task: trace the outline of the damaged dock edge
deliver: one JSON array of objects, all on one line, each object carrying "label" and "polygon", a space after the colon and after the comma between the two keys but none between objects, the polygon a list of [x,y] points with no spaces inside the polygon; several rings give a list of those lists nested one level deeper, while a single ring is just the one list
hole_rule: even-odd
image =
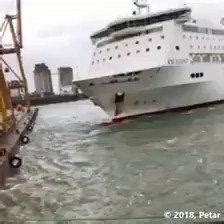
[{"label": "damaged dock edge", "polygon": [[32,109],[29,111],[21,112],[16,116],[15,114],[15,122],[12,126],[9,131],[0,137],[0,188],[4,188],[7,178],[12,176],[18,173],[19,169],[22,164],[22,159],[19,155],[20,147],[30,142],[29,141],[28,133],[32,131],[35,123],[36,118],[38,114],[38,108],[34,108],[36,109]]},{"label": "damaged dock edge", "polygon": [[[22,19],[21,0],[16,0],[16,15],[6,14],[0,30],[0,186],[4,186],[7,178],[17,173],[18,173],[19,168],[22,164],[22,160],[19,155],[20,146],[29,143],[29,138],[26,134],[32,130],[38,113],[38,109],[30,108],[30,96],[28,90],[28,85],[21,55],[21,49],[23,48]],[[9,71],[18,79],[20,88],[24,94],[24,98],[26,102],[26,108],[20,105],[16,105],[16,109],[13,108],[12,101],[9,90],[14,88],[6,82],[6,77],[4,73],[9,72]],[[18,66],[20,75],[15,72],[3,57],[11,54],[15,54],[18,62]],[[9,40],[11,37],[12,43],[9,47],[3,44],[4,34],[9,31]]]}]

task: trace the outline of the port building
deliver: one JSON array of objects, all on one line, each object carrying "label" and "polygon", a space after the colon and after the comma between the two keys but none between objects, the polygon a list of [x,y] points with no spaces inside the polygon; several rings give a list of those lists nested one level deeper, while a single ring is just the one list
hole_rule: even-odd
[{"label": "port building", "polygon": [[41,64],[36,64],[33,72],[34,74],[34,80],[36,91],[38,94],[43,95],[49,95],[53,94],[53,88],[52,83],[51,72],[47,65],[43,63],[39,63]]}]

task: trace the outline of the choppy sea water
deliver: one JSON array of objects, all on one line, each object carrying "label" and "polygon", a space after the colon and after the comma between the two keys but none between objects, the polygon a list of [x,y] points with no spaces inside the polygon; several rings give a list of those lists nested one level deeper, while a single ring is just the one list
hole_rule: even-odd
[{"label": "choppy sea water", "polygon": [[[207,211],[222,212],[224,204],[224,105],[219,105],[182,112],[141,117],[106,126],[100,124],[106,119],[105,113],[88,101],[80,101],[76,102],[41,106],[35,129],[30,136],[31,140],[30,144],[21,148],[21,155],[24,159],[20,174],[8,180],[7,188],[0,191],[0,218],[22,220],[51,220],[92,218],[100,218],[129,219],[128,223],[137,223],[134,218],[154,216],[155,217],[163,217],[164,211]],[[138,223],[147,223],[144,219]],[[102,223],[98,221],[93,223]],[[114,223],[118,223],[115,219]]]}]

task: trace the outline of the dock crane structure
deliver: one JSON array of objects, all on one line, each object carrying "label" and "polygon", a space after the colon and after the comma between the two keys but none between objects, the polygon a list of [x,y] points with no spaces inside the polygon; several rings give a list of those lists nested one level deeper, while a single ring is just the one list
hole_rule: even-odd
[{"label": "dock crane structure", "polygon": [[[6,15],[4,21],[0,30],[0,189],[5,186],[6,179],[16,173],[22,164],[22,160],[19,154],[19,150],[21,145],[28,144],[29,140],[28,133],[33,130],[34,125],[38,112],[38,108],[30,108],[30,103],[26,78],[21,57],[21,50],[23,46],[22,35],[21,5],[21,0],[16,0],[17,11],[16,15]],[[26,102],[27,102],[27,107],[18,106],[17,109],[13,109],[10,93],[10,88],[13,89],[13,83],[9,84],[6,83],[4,71],[6,73],[8,69],[15,75],[18,80],[18,85],[24,89]],[[16,54],[20,71],[20,75],[17,74],[5,60],[6,59],[2,57],[9,54]],[[7,47],[2,44],[2,38],[4,35],[7,28],[9,28],[13,43],[12,47]],[[14,25],[15,21],[17,24],[16,29]]]},{"label": "dock crane structure", "polygon": [[[29,111],[30,109],[30,101],[29,97],[27,81],[25,73],[21,56],[21,50],[23,47],[22,24],[21,1],[22,0],[16,0],[16,7],[17,11],[16,15],[11,15],[7,14],[2,25],[0,29],[0,41],[3,38],[6,31],[8,28],[12,37],[13,45],[12,47],[4,47],[2,43],[0,42],[0,132],[6,133],[12,125],[14,121],[13,113],[13,109],[10,95],[10,91],[6,83],[3,68],[3,63],[6,67],[6,70],[10,70],[15,76],[22,85],[25,94],[25,98]],[[5,60],[3,56],[9,54],[16,54],[20,72],[19,76],[12,68]],[[14,21],[16,21],[16,27],[15,29]]]}]

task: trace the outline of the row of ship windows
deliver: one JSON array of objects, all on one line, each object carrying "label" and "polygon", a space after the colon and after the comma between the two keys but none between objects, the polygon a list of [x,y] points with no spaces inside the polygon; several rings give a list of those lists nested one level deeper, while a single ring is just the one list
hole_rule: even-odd
[{"label": "row of ship windows", "polygon": [[[219,46],[221,45],[217,46],[214,46],[210,45],[209,48],[211,50],[224,50],[224,46]],[[207,46],[206,45],[202,46],[198,45],[197,47],[193,45],[190,45],[191,50],[192,49],[195,47],[198,49],[207,49]],[[179,46],[175,46],[176,51],[177,50],[180,50],[180,47]],[[161,46],[157,46],[157,49],[160,50],[161,48]],[[148,48],[146,48],[146,52],[147,52],[151,49]],[[130,56],[131,53],[129,53],[131,52],[127,53],[127,56]],[[140,50],[137,50],[136,53],[140,53]],[[120,56],[122,55],[118,55],[118,58],[122,57]],[[112,57],[110,57],[109,60],[112,60]],[[117,49],[117,46],[114,48]],[[103,61],[105,61],[104,59]]]},{"label": "row of ship windows", "polygon": [[191,52],[190,57],[192,58],[192,62],[202,62],[223,63],[224,61],[224,54],[215,54],[209,53],[193,54]]},{"label": "row of ship windows", "polygon": [[[100,61],[99,59],[95,61],[92,61],[92,65],[96,64],[94,63],[99,63]],[[161,50],[162,47],[159,45],[158,47],[157,45],[157,50]],[[175,46],[176,51],[177,50],[180,50],[180,47],[179,46]],[[145,51],[148,53],[150,50],[150,48],[146,48]],[[139,54],[141,51],[140,50],[136,50],[136,54]],[[117,57],[118,59],[121,58],[121,54],[118,54]],[[130,56],[131,54],[131,52],[129,52],[125,55]],[[111,60],[114,58],[111,56],[107,59]],[[106,60],[106,59],[105,57],[102,61],[105,62]]]},{"label": "row of ship windows", "polygon": [[[217,46],[214,46],[210,45],[209,48],[211,50],[224,50],[224,46],[219,46],[221,45]],[[205,49],[208,47],[206,45],[202,46],[198,45],[197,48],[198,49]],[[190,45],[190,47],[192,50],[195,46],[194,45]]]},{"label": "row of ship windows", "polygon": [[[202,72],[198,73],[191,73],[190,76],[192,78],[202,78],[204,75],[204,73]],[[130,82],[135,81],[139,81],[139,78],[137,77],[129,77],[129,78],[124,81],[126,81]],[[118,83],[120,82],[116,79],[114,79],[110,80],[111,81],[104,83],[100,83],[103,84],[109,84]],[[89,86],[95,86],[95,83],[91,83],[93,82],[89,83]],[[133,73],[128,73],[132,75],[136,74],[135,72]],[[122,82],[125,80],[120,81]],[[137,73],[139,73],[138,71]],[[154,100],[153,102],[155,102]]]},{"label": "row of ship windows", "polygon": [[195,26],[189,25],[184,24],[182,27],[184,31],[196,33],[205,34],[220,35],[224,35],[224,30],[222,29],[214,29],[202,27]]},{"label": "row of ship windows", "polygon": [[[221,46],[214,46],[214,49],[221,49]],[[119,48],[119,47],[117,44],[114,48],[116,49],[114,50],[118,50]],[[160,39],[165,39],[165,36],[163,35],[159,36],[162,38]],[[135,41],[135,44],[137,45],[141,42],[139,41]],[[187,38],[187,35],[184,34],[183,37],[184,39]],[[108,48],[105,50],[108,52],[112,49]],[[199,40],[199,37],[197,36],[195,36],[195,39],[198,40]],[[152,38],[148,38],[148,41],[151,42],[152,40]],[[200,38],[203,40],[205,40],[205,37],[204,36]],[[102,50],[99,50],[98,53],[101,54],[102,52]],[[211,39],[208,37],[206,37],[206,40],[209,40]],[[190,34],[189,37],[191,39],[193,39],[193,38]],[[128,47],[128,45],[126,42],[125,47]],[[215,40],[214,36],[213,38],[210,38],[213,40]],[[224,50],[224,46],[222,46],[222,50]],[[96,54],[96,52],[94,52],[94,57]],[[191,45],[191,48],[193,48],[193,45]],[[198,49],[200,49],[200,46],[198,46]],[[210,48],[211,49],[213,49],[211,45]],[[205,45],[204,48],[206,48]]]},{"label": "row of ship windows", "polygon": [[[224,46],[210,46],[210,50],[214,49],[215,50],[222,50],[220,49],[224,50]],[[198,49],[206,49],[206,46],[202,46],[198,45],[197,48]],[[95,60],[97,61],[92,61],[92,65],[96,64],[94,63],[99,63],[100,61],[101,60]],[[178,52],[180,49],[180,47],[179,46],[175,46],[175,48]],[[157,50],[161,50],[162,47],[159,45],[158,47],[157,45]],[[141,51],[140,50],[136,50],[136,54],[139,54]],[[150,48],[146,48],[145,51],[148,52],[150,51]],[[121,54],[118,54],[117,57],[118,59],[121,58]],[[125,55],[130,56],[131,54],[131,52],[127,52],[127,54]],[[192,49],[196,46],[190,45],[190,48]],[[111,56],[107,59],[111,60],[114,58]],[[105,62],[106,60],[106,59],[105,57],[102,61]]]},{"label": "row of ship windows", "polygon": [[[92,65],[96,64],[94,63],[99,63],[100,61],[100,60],[95,61],[97,62],[93,61],[92,60]],[[140,50],[136,50],[136,54],[139,54],[141,51]],[[150,51],[150,48],[146,48],[145,51],[148,52]],[[131,52],[127,52],[127,54],[125,55],[130,56],[131,54]],[[117,58],[121,58],[121,54],[119,54],[118,53]],[[111,56],[107,59],[111,60],[114,58]],[[157,49],[160,50],[161,48],[161,46],[157,46]],[[102,61],[105,62],[106,60],[106,59],[105,57]]]},{"label": "row of ship windows", "polygon": [[200,78],[204,76],[204,73],[200,72],[202,73],[191,73],[190,77],[193,78]]},{"label": "row of ship windows", "polygon": [[189,39],[193,39],[200,40],[198,39],[206,40],[204,39],[209,40],[215,40],[214,36],[213,38],[207,37],[202,36],[201,38],[198,36],[194,36],[188,35],[190,36],[185,35],[184,33],[183,37],[185,40],[188,36],[189,38]]},{"label": "row of ship windows", "polygon": [[[209,37],[201,36],[203,37],[195,36],[188,35],[190,36],[188,36],[184,34],[183,36],[183,40],[184,39],[188,38],[192,40],[192,39],[201,40],[206,40],[211,41],[211,40],[215,41],[217,39],[213,37]],[[222,40],[223,42],[224,39],[219,39],[217,40]]]},{"label": "row of ship windows", "polygon": [[[114,84],[118,83],[131,82],[135,82],[141,80],[137,77],[128,77],[128,78],[120,80],[118,79],[113,79],[107,82],[101,83],[103,85]],[[95,83],[91,83],[93,82],[89,83],[90,88],[91,86],[95,86]]]},{"label": "row of ship windows", "polygon": [[[141,41],[135,41],[135,43],[137,46],[140,42]],[[163,35],[160,36],[162,40],[163,39],[166,37]],[[118,48],[119,48],[117,44],[114,48],[115,48],[116,51]],[[109,48],[107,48],[106,51],[108,52],[112,49]],[[152,38],[148,38],[148,41],[151,42],[152,40]],[[102,50],[99,50],[98,53],[101,54],[102,52]],[[126,42],[125,47],[128,47],[128,45]],[[94,52],[94,57],[96,54],[96,52]]]}]

